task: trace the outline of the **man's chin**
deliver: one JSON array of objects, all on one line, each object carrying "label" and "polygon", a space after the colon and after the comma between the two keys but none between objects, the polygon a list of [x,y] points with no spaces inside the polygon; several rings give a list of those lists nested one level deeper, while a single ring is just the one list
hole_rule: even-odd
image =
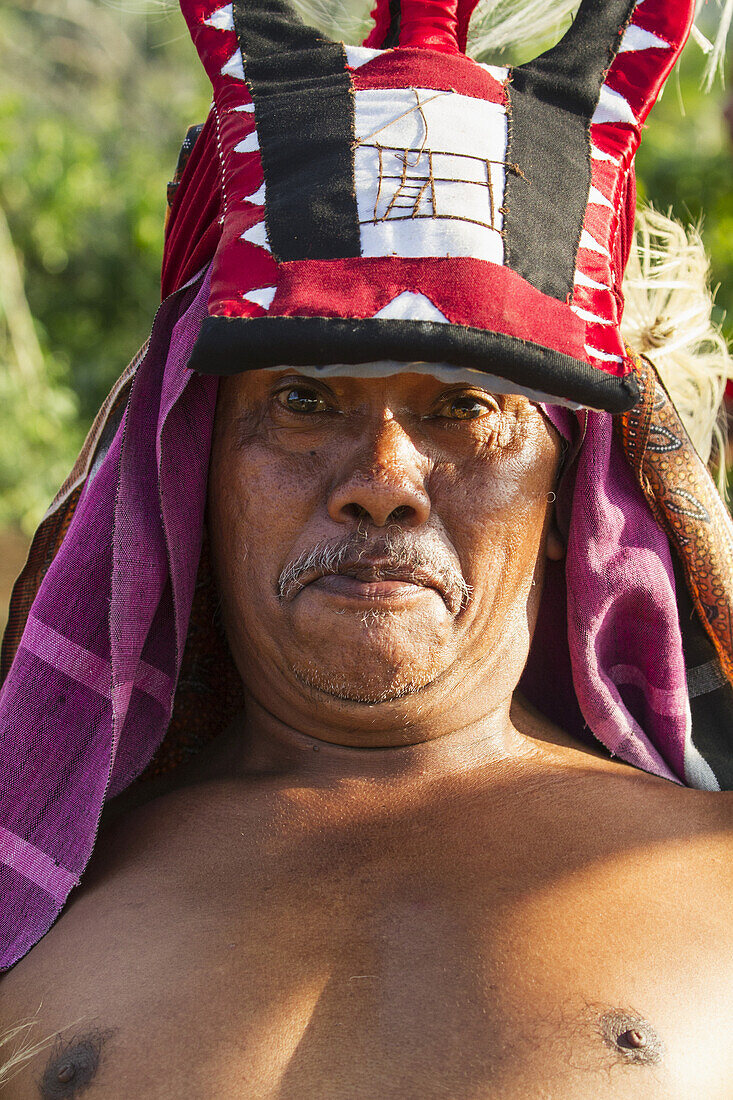
[{"label": "man's chin", "polygon": [[372,706],[400,701],[423,691],[433,683],[435,678],[432,672],[417,676],[413,673],[408,677],[391,675],[349,676],[340,671],[331,671],[322,667],[308,666],[304,668],[292,668],[293,674],[299,683],[310,690],[345,703]]},{"label": "man's chin", "polygon": [[[335,700],[366,705],[395,702],[421,692],[429,686],[450,662],[452,620],[440,598],[435,597],[445,615],[417,614],[409,609],[394,611],[378,608],[334,615],[328,609],[325,613],[304,615],[305,603],[296,608],[288,647],[282,653],[299,684]],[[435,612],[432,602],[427,605],[430,612]]]}]

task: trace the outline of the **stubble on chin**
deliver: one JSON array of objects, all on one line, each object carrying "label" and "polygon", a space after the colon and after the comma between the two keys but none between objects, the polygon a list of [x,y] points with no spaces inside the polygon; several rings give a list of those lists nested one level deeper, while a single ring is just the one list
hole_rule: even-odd
[{"label": "stubble on chin", "polygon": [[[308,660],[304,665],[291,666],[292,675],[304,687],[336,700],[369,706],[398,701],[420,693],[433,683],[437,674],[436,669],[415,664],[407,666],[368,671],[363,667],[352,670],[329,668]],[[364,615],[374,615],[373,611]]]}]

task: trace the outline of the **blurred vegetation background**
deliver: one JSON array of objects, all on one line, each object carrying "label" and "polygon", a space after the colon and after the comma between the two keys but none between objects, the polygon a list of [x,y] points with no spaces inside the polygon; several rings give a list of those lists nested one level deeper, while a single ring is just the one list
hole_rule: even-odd
[{"label": "blurred vegetation background", "polygon": [[[166,188],[187,126],[205,119],[211,95],[179,12],[150,0],[51,0],[6,0],[0,10],[0,548],[0,590],[17,567],[25,543],[72,462],[88,426],[109,387],[148,333],[158,301]],[[685,220],[700,221],[711,257],[719,320],[733,338],[733,156],[723,112],[727,94],[719,83],[707,94],[700,89],[704,54],[691,42],[653,115],[637,161],[640,195]]]},{"label": "blurred vegetation background", "polygon": [[0,9],[0,458],[0,526],[16,526],[29,535],[67,472],[91,420],[110,386],[148,334],[158,301],[166,190],[186,127],[206,116],[211,95],[180,13],[149,5],[130,11],[92,0],[7,0]]}]

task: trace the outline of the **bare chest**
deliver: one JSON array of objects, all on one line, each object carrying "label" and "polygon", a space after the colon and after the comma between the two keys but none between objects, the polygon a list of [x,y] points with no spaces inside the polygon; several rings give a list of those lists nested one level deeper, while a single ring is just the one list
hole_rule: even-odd
[{"label": "bare chest", "polygon": [[305,832],[286,814],[256,837],[235,818],[215,830],[188,828],[197,805],[176,802],[176,822],[152,811],[142,829],[118,830],[84,890],[51,932],[0,986],[2,1028],[33,1017],[32,1039],[59,1036],[6,1087],[7,1100],[72,1097],[83,1073],[89,1076],[88,1095],[117,1100],[137,1094],[155,1100],[189,1097],[264,1100],[390,1100],[515,1100],[529,1096],[576,1100],[593,1097],[725,1097],[732,1068],[731,941],[726,928],[726,881],[715,873],[717,851],[704,836],[600,843],[558,823],[554,837],[540,821],[495,818],[490,828],[470,830],[449,818],[425,830],[418,814],[339,830],[328,820]]}]

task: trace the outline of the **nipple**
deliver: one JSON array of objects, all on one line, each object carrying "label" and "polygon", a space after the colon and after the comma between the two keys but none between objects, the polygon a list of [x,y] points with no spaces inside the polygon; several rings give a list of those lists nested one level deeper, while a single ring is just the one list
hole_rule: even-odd
[{"label": "nipple", "polygon": [[617,1055],[623,1061],[649,1065],[658,1063],[662,1060],[664,1048],[660,1038],[650,1024],[634,1011],[612,1010],[603,1014],[599,1021],[602,1035],[606,1043]]},{"label": "nipple", "polygon": [[643,1033],[637,1028],[632,1028],[622,1033],[617,1040],[617,1045],[622,1048],[635,1049],[645,1048],[647,1040]]},{"label": "nipple", "polygon": [[73,1100],[90,1084],[98,1069],[103,1043],[110,1033],[94,1032],[64,1043],[56,1047],[47,1064],[40,1085],[40,1100]]},{"label": "nipple", "polygon": [[76,1070],[73,1064],[69,1062],[64,1062],[57,1070],[57,1080],[61,1083],[67,1083],[71,1082],[76,1074]]}]

